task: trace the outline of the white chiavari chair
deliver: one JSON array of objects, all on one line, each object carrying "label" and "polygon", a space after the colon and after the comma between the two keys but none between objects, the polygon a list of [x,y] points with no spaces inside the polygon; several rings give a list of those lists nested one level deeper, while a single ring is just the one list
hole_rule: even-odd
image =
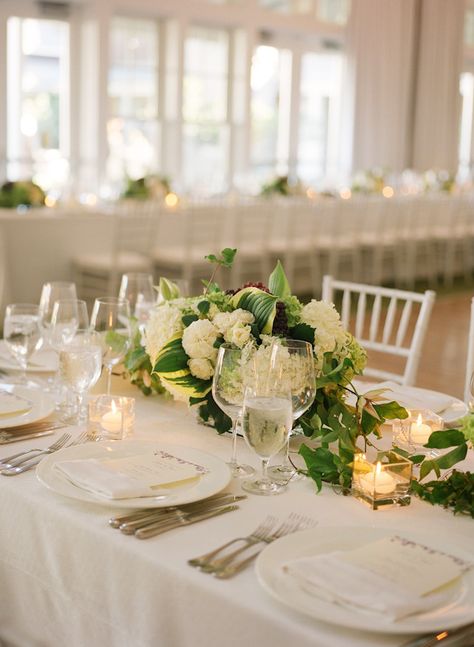
[{"label": "white chiavari chair", "polygon": [[[423,294],[401,290],[335,280],[327,274],[323,279],[322,299],[333,303],[336,291],[342,293],[341,312],[341,320],[344,326],[351,331],[366,350],[392,358],[390,365],[398,364],[393,358],[401,358],[406,365],[401,373],[390,370],[372,368],[369,364],[363,375],[384,380],[392,380],[407,386],[414,385],[421,355],[422,347],[435,298],[435,292],[427,290]],[[354,305],[354,316],[350,315]]]}]

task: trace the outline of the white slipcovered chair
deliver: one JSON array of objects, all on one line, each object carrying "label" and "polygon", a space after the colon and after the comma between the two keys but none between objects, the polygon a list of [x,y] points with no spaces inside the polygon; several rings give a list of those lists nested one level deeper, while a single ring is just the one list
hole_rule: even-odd
[{"label": "white slipcovered chair", "polygon": [[[341,319],[346,329],[350,330],[365,349],[393,358],[398,357],[405,361],[405,367],[400,373],[389,370],[373,368],[369,365],[363,375],[384,380],[391,380],[406,386],[414,385],[421,355],[422,347],[435,298],[435,292],[428,290],[422,294],[414,292],[335,280],[327,274],[323,279],[322,299],[333,303],[336,292],[342,292]],[[354,317],[351,317],[351,309],[354,304]]]}]

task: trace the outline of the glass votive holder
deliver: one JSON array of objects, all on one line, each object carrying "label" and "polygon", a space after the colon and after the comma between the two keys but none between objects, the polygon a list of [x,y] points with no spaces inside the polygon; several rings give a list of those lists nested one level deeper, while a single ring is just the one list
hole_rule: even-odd
[{"label": "glass votive holder", "polygon": [[[410,409],[407,418],[394,420],[392,425],[393,431],[393,446],[398,447],[410,453],[413,453],[429,455],[433,454],[433,450],[423,446],[427,443],[432,432],[444,429],[444,422],[442,418],[432,411],[427,409]],[[438,453],[434,452],[437,456]]]},{"label": "glass votive holder", "polygon": [[111,440],[120,440],[133,435],[135,417],[135,399],[130,397],[115,396],[107,395],[100,395],[89,402],[88,432],[96,439]]},{"label": "glass votive holder", "polygon": [[412,462],[394,451],[390,450],[383,452],[377,452],[373,459],[368,459],[364,453],[358,453],[354,456],[352,486],[352,494],[358,499],[366,504],[374,510],[390,506],[405,506],[410,504],[411,499],[409,490],[412,476]]}]

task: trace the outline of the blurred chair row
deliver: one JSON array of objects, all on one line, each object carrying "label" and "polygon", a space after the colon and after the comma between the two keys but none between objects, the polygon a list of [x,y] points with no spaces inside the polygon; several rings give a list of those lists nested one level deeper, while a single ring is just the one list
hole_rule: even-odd
[{"label": "blurred chair row", "polygon": [[115,291],[121,274],[132,271],[153,271],[156,278],[161,275],[187,279],[195,292],[201,288],[200,280],[209,276],[209,268],[204,256],[227,247],[236,247],[238,251],[232,270],[220,279],[228,287],[236,288],[246,281],[265,281],[278,258],[282,260],[294,293],[318,293],[323,275],[327,273],[340,278],[378,285],[392,283],[398,287],[412,288],[417,279],[424,279],[434,285],[440,280],[449,285],[459,275],[469,279],[474,271],[474,204],[466,199],[437,196],[432,199],[400,198],[396,199],[362,198],[348,200],[330,199],[313,203],[309,200],[285,199],[272,201],[252,200],[234,205],[213,203],[192,205],[170,213],[151,203],[117,207],[113,214],[113,239],[110,251],[101,255],[81,254],[73,260],[74,276],[81,297],[88,298]]}]

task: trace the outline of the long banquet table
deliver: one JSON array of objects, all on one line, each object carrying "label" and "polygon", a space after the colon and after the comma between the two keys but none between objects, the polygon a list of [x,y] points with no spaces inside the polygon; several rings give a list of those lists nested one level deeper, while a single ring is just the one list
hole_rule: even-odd
[{"label": "long banquet table", "polygon": [[[206,552],[232,538],[250,533],[269,513],[283,519],[293,512],[313,517],[321,534],[327,526],[341,526],[348,534],[352,526],[385,527],[398,531],[419,529],[425,534],[449,533],[453,547],[473,552],[474,523],[470,518],[458,517],[413,498],[410,507],[373,512],[352,498],[340,496],[327,487],[317,496],[313,483],[306,479],[291,484],[285,494],[271,497],[248,496],[237,511],[143,541],[124,535],[108,526],[107,521],[113,512],[110,508],[68,499],[45,488],[31,471],[12,478],[0,477],[0,644],[10,647],[159,647],[240,647],[244,645],[318,647],[373,647],[402,645],[407,636],[393,636],[354,631],[317,621],[292,611],[274,600],[260,586],[252,567],[230,580],[218,580],[187,566],[186,559]],[[137,396],[136,438],[159,440],[167,444],[193,446],[226,459],[230,451],[230,438],[198,424],[186,406],[157,397],[146,398],[120,380],[116,380],[113,392]],[[257,466],[257,460],[239,439],[240,458]],[[33,446],[31,440],[0,448],[0,456],[11,454],[10,447]],[[36,447],[49,445],[52,437],[34,440]],[[472,452],[465,467],[474,467]],[[239,483],[232,483],[231,490],[239,491]]]}]

